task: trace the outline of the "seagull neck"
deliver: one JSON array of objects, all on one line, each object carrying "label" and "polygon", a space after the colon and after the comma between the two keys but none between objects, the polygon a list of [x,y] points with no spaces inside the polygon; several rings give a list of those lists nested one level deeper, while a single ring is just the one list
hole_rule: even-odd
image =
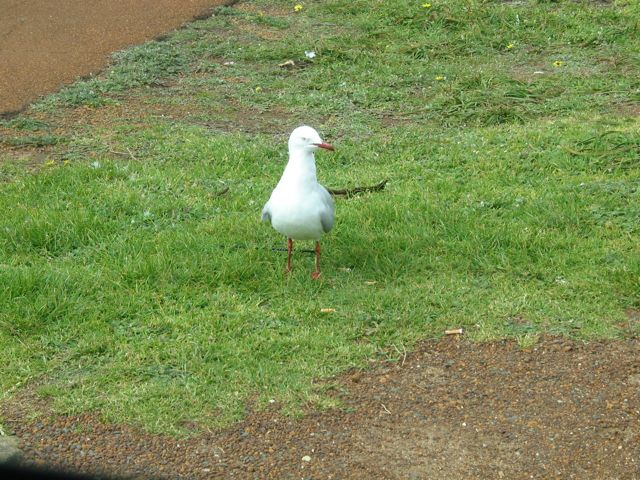
[{"label": "seagull neck", "polygon": [[289,156],[289,160],[284,172],[283,177],[294,178],[299,182],[317,182],[315,160],[313,152],[301,151],[294,152],[291,152]]}]

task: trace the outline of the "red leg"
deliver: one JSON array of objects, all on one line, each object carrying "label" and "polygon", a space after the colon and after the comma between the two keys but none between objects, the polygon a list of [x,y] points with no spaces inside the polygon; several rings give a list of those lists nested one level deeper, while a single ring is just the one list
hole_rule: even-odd
[{"label": "red leg", "polygon": [[292,269],[292,259],[293,241],[290,237],[287,240],[287,247],[288,253],[286,273],[290,273]]},{"label": "red leg", "polygon": [[316,243],[315,251],[316,255],[315,264],[316,264],[316,268],[314,272],[312,272],[312,278],[316,280],[320,278],[321,274],[320,269],[320,243],[318,240]]}]

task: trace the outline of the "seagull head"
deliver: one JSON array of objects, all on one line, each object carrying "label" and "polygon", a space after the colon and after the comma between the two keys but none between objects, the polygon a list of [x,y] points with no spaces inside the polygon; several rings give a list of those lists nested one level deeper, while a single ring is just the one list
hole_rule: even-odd
[{"label": "seagull head", "polygon": [[290,151],[296,151],[312,152],[319,148],[330,150],[334,150],[333,146],[323,141],[317,131],[311,127],[307,126],[300,126],[291,133],[288,144]]}]

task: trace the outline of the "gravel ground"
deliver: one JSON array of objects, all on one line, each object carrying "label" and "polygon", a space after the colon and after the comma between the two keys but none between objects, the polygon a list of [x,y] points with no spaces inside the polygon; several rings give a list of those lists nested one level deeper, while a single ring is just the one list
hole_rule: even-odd
[{"label": "gravel ground", "polygon": [[82,76],[87,76],[104,68],[110,59],[110,53],[131,45],[141,43],[173,29],[218,5],[224,4],[225,0],[60,0],[54,1],[8,0],[0,3],[0,114],[17,111],[43,94],[52,92]]},{"label": "gravel ground", "polygon": [[332,382],[334,395],[343,401],[343,409],[321,412],[308,411],[300,420],[284,417],[275,403],[265,411],[249,411],[245,420],[225,430],[195,434],[187,439],[147,434],[126,425],[104,425],[96,414],[57,417],[45,416],[30,422],[23,421],[34,400],[27,394],[4,406],[5,425],[17,434],[24,453],[23,464],[139,478],[382,479],[533,478],[640,479],[640,340],[582,343],[556,338],[544,338],[532,349],[522,350],[512,342],[478,344],[448,337],[440,342],[426,342],[398,363],[377,363],[366,371],[352,371]]}]

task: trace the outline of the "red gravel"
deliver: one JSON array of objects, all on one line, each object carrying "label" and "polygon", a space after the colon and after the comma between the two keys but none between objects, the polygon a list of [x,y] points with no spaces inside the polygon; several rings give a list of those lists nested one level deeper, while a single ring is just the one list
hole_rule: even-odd
[{"label": "red gravel", "polygon": [[224,0],[42,0],[5,0],[0,3],[0,114],[19,110],[39,96],[59,89],[62,85],[100,70],[108,63],[110,53],[130,45],[141,43],[173,29],[218,5],[224,4]]},{"label": "red gravel", "polygon": [[452,339],[424,343],[402,362],[377,364],[369,371],[354,371],[336,380],[335,395],[343,401],[344,409],[319,413],[310,411],[299,421],[281,415],[277,403],[264,412],[250,412],[245,420],[225,430],[181,439],[146,434],[128,426],[102,424],[94,414],[24,422],[25,400],[4,406],[5,424],[16,432],[25,451],[25,462],[83,471],[142,477],[178,478],[369,479],[547,478],[640,479],[640,340],[582,343],[549,337],[530,350],[522,350],[512,342],[478,344]]}]

